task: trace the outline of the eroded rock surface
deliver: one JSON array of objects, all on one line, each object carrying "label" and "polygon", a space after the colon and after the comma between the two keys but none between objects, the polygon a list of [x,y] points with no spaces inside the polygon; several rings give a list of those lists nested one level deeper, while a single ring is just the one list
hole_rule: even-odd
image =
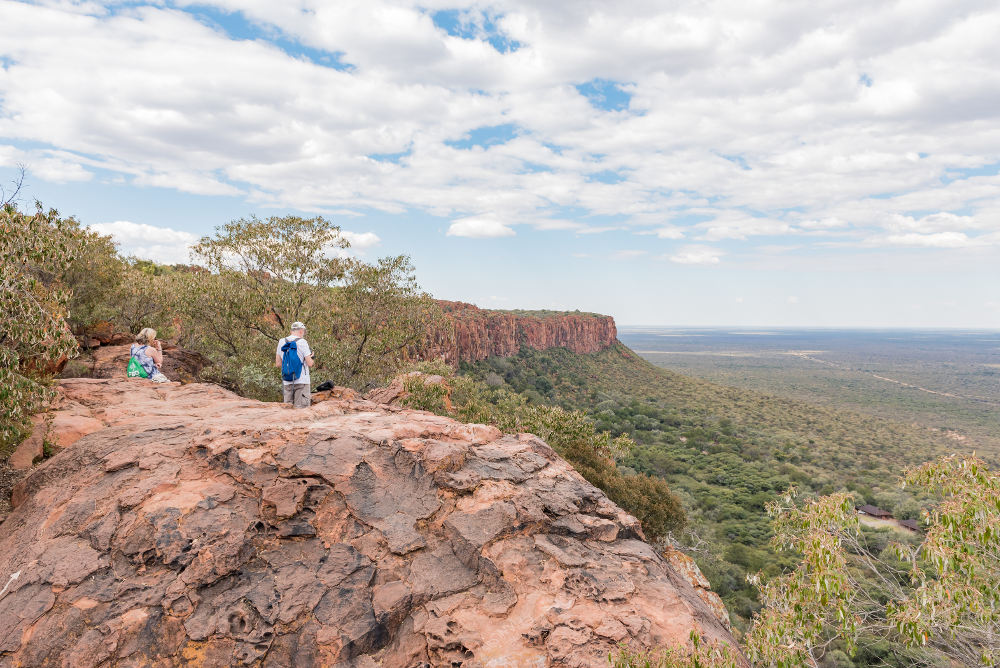
[{"label": "eroded rock surface", "polygon": [[330,399],[301,410],[243,399],[212,385],[158,386],[148,382],[113,379],[60,380],[61,408],[88,427],[17,486],[14,511],[0,527],[0,666],[545,666],[602,666],[617,641],[642,646],[685,642],[694,627],[710,640],[734,641],[692,586],[644,542],[637,522],[579,476],[542,441],[531,435],[503,436],[496,429],[354,399]]}]

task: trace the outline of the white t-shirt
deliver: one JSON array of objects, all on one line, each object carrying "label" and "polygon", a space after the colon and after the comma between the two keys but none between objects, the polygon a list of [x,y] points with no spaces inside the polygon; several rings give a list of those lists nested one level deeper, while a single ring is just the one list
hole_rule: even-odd
[{"label": "white t-shirt", "polygon": [[293,336],[289,336],[279,340],[276,351],[278,356],[283,356],[282,346],[288,341],[297,341],[297,351],[300,361],[302,361],[302,369],[299,377],[293,381],[283,381],[283,385],[302,384],[310,384],[310,372],[309,367],[305,364],[305,359],[312,354],[309,346],[306,340]]}]

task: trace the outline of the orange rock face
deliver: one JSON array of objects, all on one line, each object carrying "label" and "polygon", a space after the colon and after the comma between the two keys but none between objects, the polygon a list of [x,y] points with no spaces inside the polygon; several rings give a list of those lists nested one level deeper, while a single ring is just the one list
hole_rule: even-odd
[{"label": "orange rock face", "polygon": [[[0,527],[0,666],[223,666],[384,668],[415,666],[607,666],[607,655],[620,641],[637,649],[684,643],[695,629],[708,641],[735,642],[690,582],[643,540],[639,522],[590,485],[540,439],[531,435],[502,435],[497,429],[357,399],[346,393],[301,409],[244,399],[210,384],[160,385],[113,379],[62,379],[60,411],[70,412],[72,421],[53,416],[53,429],[70,429],[65,448],[39,466],[16,487],[15,508]],[[72,426],[90,420],[87,435]]]},{"label": "orange rock face", "polygon": [[426,358],[444,358],[446,362],[457,365],[461,361],[473,362],[493,356],[506,357],[515,355],[524,347],[542,350],[555,347],[563,347],[577,353],[593,353],[610,347],[617,340],[617,331],[613,317],[584,314],[567,314],[536,316],[481,309],[471,304],[460,302],[438,301],[453,325],[454,332],[437,332],[422,356]]}]

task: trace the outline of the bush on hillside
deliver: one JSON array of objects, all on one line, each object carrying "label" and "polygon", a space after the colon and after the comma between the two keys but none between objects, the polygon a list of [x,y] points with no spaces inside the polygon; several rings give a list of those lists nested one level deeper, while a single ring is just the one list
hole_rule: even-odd
[{"label": "bush on hillside", "polygon": [[690,634],[690,643],[686,646],[654,648],[648,651],[636,651],[623,646],[609,655],[609,662],[612,668],[737,668],[743,664],[737,659],[738,653],[726,645],[705,642],[696,631],[692,630]]},{"label": "bush on hillside", "polygon": [[70,295],[59,279],[73,260],[80,233],[76,220],[60,218],[56,210],[44,211],[39,204],[34,214],[23,213],[9,203],[0,208],[0,256],[4,257],[0,269],[0,299],[0,455],[27,436],[30,415],[43,407],[51,397],[49,384],[55,365],[76,353],[77,343],[65,323]]}]

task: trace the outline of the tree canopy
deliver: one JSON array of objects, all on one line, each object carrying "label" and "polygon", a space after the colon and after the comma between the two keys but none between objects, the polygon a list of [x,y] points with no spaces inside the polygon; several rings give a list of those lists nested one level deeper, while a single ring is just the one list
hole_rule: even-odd
[{"label": "tree canopy", "polygon": [[47,379],[54,365],[76,351],[77,343],[65,322],[70,296],[59,279],[73,260],[79,228],[75,220],[61,218],[56,210],[44,211],[39,204],[34,213],[24,213],[8,202],[0,208],[0,254],[4,259],[0,267],[0,452],[19,442],[26,434],[29,416],[41,408],[50,397]]}]

